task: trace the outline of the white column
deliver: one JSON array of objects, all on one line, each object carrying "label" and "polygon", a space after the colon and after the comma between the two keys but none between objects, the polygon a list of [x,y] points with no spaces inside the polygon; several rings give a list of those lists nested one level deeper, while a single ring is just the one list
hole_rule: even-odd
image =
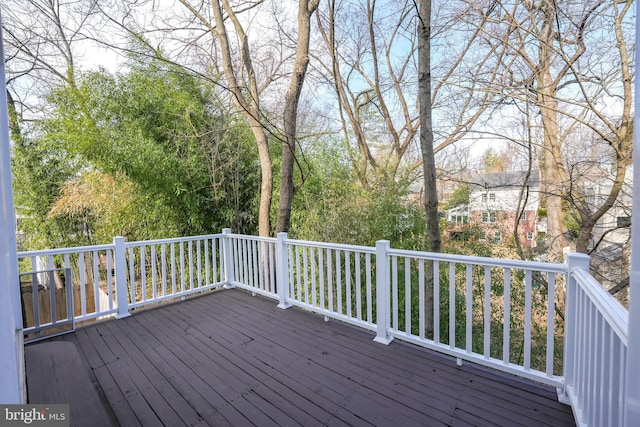
[{"label": "white column", "polygon": [[390,282],[389,259],[390,242],[386,240],[376,241],[376,312],[377,334],[374,341],[387,345],[393,341],[393,337],[389,336],[390,322]]},{"label": "white column", "polygon": [[579,268],[589,272],[590,258],[588,255],[579,253],[572,253],[568,255],[568,267],[566,297],[565,314],[564,354],[563,359],[563,374],[565,378],[564,390],[558,390],[560,401],[567,404],[572,404],[569,400],[568,389],[574,387],[574,373],[576,366],[575,342],[577,325],[576,320],[576,309],[577,285],[576,281],[571,274],[574,269]]},{"label": "white column", "polygon": [[10,162],[10,142],[8,121],[5,68],[4,59],[5,55],[2,34],[2,18],[0,14],[0,302],[1,306],[0,311],[0,403],[9,404],[25,403],[24,355],[22,329],[22,315],[17,262],[16,235]]},{"label": "white column", "polygon": [[115,264],[116,284],[117,310],[117,318],[122,318],[130,316],[128,308],[129,298],[129,291],[127,283],[127,269],[126,254],[125,237],[114,237],[113,241],[115,248]]},{"label": "white column", "polygon": [[285,232],[277,233],[276,252],[276,289],[279,299],[278,308],[286,309],[292,306],[292,304],[288,302],[289,294],[289,263],[287,247],[285,241],[289,235]]},{"label": "white column", "polygon": [[[634,101],[635,115],[633,159],[633,191],[632,196],[633,202],[632,213],[631,256],[629,308],[629,320],[627,362],[625,370],[626,382],[626,388],[624,408],[624,426],[640,426],[640,366],[639,362],[640,358],[640,170],[640,112],[640,104],[639,100],[640,88],[640,82],[636,73],[635,80],[635,97]],[[636,47],[640,45],[640,31],[637,31],[640,24],[640,2],[636,1]],[[640,65],[640,56],[636,54],[636,71]]]},{"label": "white column", "polygon": [[231,233],[231,228],[226,228],[222,230],[223,238],[223,259],[225,275],[225,283],[224,288],[230,289],[235,287],[234,283],[235,281],[233,266],[233,254],[232,249],[231,240],[229,236]]}]

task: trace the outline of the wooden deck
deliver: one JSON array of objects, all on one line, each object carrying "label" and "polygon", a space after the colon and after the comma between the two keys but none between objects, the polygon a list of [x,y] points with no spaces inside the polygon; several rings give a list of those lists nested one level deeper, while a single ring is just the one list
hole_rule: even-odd
[{"label": "wooden deck", "polygon": [[[387,346],[373,342],[373,333],[296,309],[278,310],[275,302],[237,290],[222,290],[199,297],[139,312],[128,318],[97,323],[53,339],[75,344],[99,393],[108,401],[109,418],[124,426],[192,425],[235,426],[307,426],[326,425],[427,426],[450,425],[461,426],[574,425],[571,408],[557,402],[555,390],[469,364],[457,367],[454,359],[396,340]],[[30,385],[38,382],[27,371]]]}]

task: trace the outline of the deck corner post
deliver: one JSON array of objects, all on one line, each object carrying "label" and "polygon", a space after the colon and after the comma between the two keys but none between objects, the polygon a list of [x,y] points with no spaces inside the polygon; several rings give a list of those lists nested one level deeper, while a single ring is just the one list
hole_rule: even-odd
[{"label": "deck corner post", "polygon": [[390,273],[389,260],[390,242],[386,240],[381,240],[376,242],[376,312],[377,334],[373,341],[387,345],[393,341],[393,337],[391,337],[389,332],[391,327],[390,322]]},{"label": "deck corner post", "polygon": [[582,269],[589,272],[590,258],[588,255],[580,253],[572,253],[567,256],[568,261],[567,268],[567,281],[565,311],[565,326],[564,349],[563,362],[564,390],[558,390],[559,400],[564,403],[570,404],[569,389],[574,386],[574,372],[576,365],[575,342],[577,333],[576,328],[577,324],[576,311],[577,283],[571,272],[577,269]]},{"label": "deck corner post", "polygon": [[287,248],[285,241],[288,237],[287,232],[277,233],[276,250],[276,290],[278,295],[279,303],[277,307],[285,310],[293,305],[288,301],[289,297],[288,268],[289,262]]},{"label": "deck corner post", "polygon": [[230,236],[231,234],[231,228],[224,228],[222,231],[223,259],[225,276],[224,288],[231,289],[235,287],[235,280],[233,266],[233,256],[231,240]]},{"label": "deck corner post", "polygon": [[116,283],[117,311],[116,318],[118,319],[130,316],[129,307],[129,295],[127,281],[127,268],[126,253],[125,238],[120,236],[113,239],[114,248],[115,274]]}]

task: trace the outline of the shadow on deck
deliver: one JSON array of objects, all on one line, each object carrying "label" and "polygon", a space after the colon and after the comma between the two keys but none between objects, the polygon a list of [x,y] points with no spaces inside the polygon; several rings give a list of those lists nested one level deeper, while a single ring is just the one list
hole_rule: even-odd
[{"label": "shadow on deck", "polygon": [[[456,367],[455,359],[396,340],[387,346],[373,342],[373,333],[296,309],[278,310],[275,302],[237,290],[225,290],[139,312],[128,318],[95,323],[54,339],[74,343],[90,377],[120,425],[144,425],[285,426],[346,425],[409,426],[466,425],[487,426],[546,425],[555,426],[574,425],[571,408],[558,402],[554,389],[470,364]],[[27,375],[30,393],[49,384],[40,385],[29,370],[29,350],[27,346]]]}]

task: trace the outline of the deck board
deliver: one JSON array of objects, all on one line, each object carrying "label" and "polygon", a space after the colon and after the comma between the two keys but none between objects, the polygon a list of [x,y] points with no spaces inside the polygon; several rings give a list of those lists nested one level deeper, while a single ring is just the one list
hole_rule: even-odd
[{"label": "deck board", "polygon": [[87,367],[92,373],[120,425],[311,426],[332,425],[400,425],[405,426],[528,425],[575,426],[570,408],[557,402],[555,390],[471,364],[456,366],[455,359],[396,340],[387,346],[373,342],[374,333],[296,309],[280,310],[275,302],[237,290],[222,290],[184,301],[137,312],[131,317],[88,325],[71,334],[56,338],[74,343]]},{"label": "deck board", "polygon": [[30,374],[27,379],[28,399],[29,404],[69,404],[71,425],[75,426],[92,425],[98,427],[112,425],[115,420],[113,414],[105,403],[99,387],[82,359],[76,345],[69,342],[48,341],[28,346],[25,350],[25,368]]}]

